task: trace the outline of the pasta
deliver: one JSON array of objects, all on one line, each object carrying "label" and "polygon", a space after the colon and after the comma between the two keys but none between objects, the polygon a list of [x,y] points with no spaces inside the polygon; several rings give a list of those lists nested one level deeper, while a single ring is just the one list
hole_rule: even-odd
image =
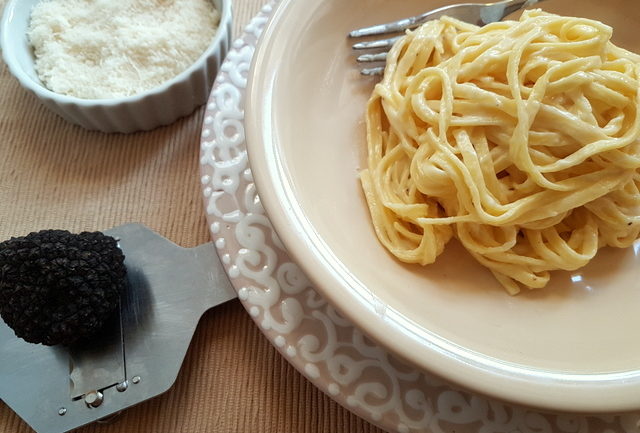
[{"label": "pasta", "polygon": [[510,294],[517,294],[521,288],[542,288],[549,282],[551,270],[575,270],[587,264],[602,246],[630,247],[640,233],[640,57],[611,43],[612,29],[599,21],[566,17],[533,10],[524,12],[520,20],[499,22],[479,27],[447,17],[427,23],[402,37],[389,52],[383,80],[376,85],[367,106],[368,167],[359,174],[378,240],[401,262],[432,264],[454,236],[478,262],[487,267]]}]

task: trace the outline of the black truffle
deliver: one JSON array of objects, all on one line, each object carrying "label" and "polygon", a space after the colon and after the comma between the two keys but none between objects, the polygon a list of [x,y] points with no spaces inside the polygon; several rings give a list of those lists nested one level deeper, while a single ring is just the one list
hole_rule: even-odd
[{"label": "black truffle", "polygon": [[115,239],[100,232],[86,232],[75,234],[62,230],[44,230],[21,237],[16,237],[0,243],[0,316],[14,331],[17,336],[31,343],[41,343],[49,346],[58,344],[71,345],[95,334],[118,308],[120,295],[126,287],[126,269],[124,265],[124,256]]}]

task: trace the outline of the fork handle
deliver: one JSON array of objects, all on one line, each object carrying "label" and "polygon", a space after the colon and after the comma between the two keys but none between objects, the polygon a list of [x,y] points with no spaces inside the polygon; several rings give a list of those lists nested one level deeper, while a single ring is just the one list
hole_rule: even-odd
[{"label": "fork handle", "polygon": [[510,14],[522,9],[529,7],[543,0],[504,0],[486,6],[481,10],[480,15],[481,22],[476,24],[483,25],[499,21]]},{"label": "fork handle", "polygon": [[473,20],[475,24],[482,25],[497,21],[514,12],[537,3],[543,0],[504,0],[489,4],[475,3],[470,3],[458,4],[446,6],[415,16],[388,23],[371,26],[349,32],[349,36],[353,38],[367,36],[399,32],[408,29],[414,28],[430,20],[436,19],[446,15],[451,9],[472,8],[478,8],[480,11],[479,16],[473,16]]}]

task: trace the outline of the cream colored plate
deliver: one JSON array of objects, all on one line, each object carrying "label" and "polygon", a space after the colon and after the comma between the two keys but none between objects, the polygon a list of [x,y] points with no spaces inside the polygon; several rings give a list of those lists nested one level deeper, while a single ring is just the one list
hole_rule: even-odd
[{"label": "cream colored plate", "polygon": [[[556,273],[547,289],[509,297],[486,270],[475,263],[460,246],[452,243],[434,265],[426,267],[403,265],[385,252],[374,235],[356,175],[364,160],[363,109],[374,82],[359,75],[345,34],[352,28],[404,17],[447,3],[433,0],[284,0],[276,9],[255,55],[247,96],[246,125],[248,146],[255,182],[270,219],[283,242],[321,293],[354,323],[386,348],[418,367],[476,391],[525,405],[568,411],[614,411],[640,408],[640,323],[639,259],[640,243],[628,250],[605,249],[587,268],[575,273]],[[549,1],[542,4],[545,10],[600,19],[614,26],[616,41],[640,52],[640,9],[632,0]]]},{"label": "cream colored plate", "polygon": [[544,413],[471,394],[402,362],[368,339],[319,295],[286,251],[265,214],[256,191],[247,157],[244,129],[245,93],[247,74],[257,39],[272,9],[268,4],[246,27],[242,37],[235,41],[216,79],[203,122],[201,146],[201,179],[207,218],[220,258],[244,306],[263,333],[288,361],[316,386],[351,411],[391,432],[406,433],[499,433],[512,432],[561,433],[639,433],[640,412],[614,416],[575,415],[560,413]]}]

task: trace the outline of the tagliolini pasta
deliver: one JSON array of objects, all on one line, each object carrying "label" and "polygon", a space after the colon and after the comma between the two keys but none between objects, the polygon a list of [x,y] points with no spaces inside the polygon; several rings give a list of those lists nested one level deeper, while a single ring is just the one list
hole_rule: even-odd
[{"label": "tagliolini pasta", "polygon": [[376,85],[367,107],[368,168],[359,174],[379,241],[402,262],[432,264],[450,239],[455,236],[476,260],[488,268],[511,295],[523,288],[542,288],[549,282],[551,270],[574,270],[585,265],[602,246],[630,247],[640,233],[640,57],[611,43],[612,28],[589,19],[563,17],[535,10],[525,12],[519,21],[505,21],[479,27],[446,17],[427,23],[400,39],[389,53],[383,80]]}]

